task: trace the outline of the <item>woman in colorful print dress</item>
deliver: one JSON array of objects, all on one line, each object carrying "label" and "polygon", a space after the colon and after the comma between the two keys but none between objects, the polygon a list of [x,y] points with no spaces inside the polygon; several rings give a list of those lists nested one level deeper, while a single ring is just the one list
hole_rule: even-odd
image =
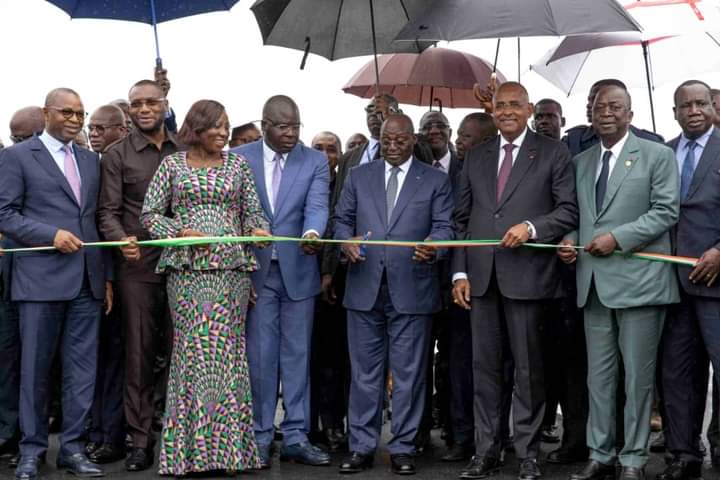
[{"label": "woman in colorful print dress", "polygon": [[[256,260],[246,244],[215,244],[202,246],[165,248],[156,270],[168,274],[167,289],[174,327],[174,341],[160,451],[159,474],[180,476],[190,473],[223,470],[231,472],[259,468],[260,464],[252,426],[251,394],[245,345],[245,316],[251,288],[249,273],[257,269]],[[190,149],[165,157],[149,186],[141,216],[142,223],[155,238],[198,236],[244,235],[267,236],[267,227],[255,189],[253,175],[244,158],[223,150],[229,135],[229,122],[223,106],[216,101],[202,100],[191,107],[177,138]]]}]

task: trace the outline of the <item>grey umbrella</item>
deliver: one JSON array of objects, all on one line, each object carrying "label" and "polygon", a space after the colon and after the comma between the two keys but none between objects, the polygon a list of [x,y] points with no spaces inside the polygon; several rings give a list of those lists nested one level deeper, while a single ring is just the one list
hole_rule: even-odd
[{"label": "grey umbrella", "polygon": [[419,53],[433,42],[413,42],[393,43],[394,38],[408,22],[427,9],[434,0],[257,0],[251,8],[259,25],[264,44],[286,47],[306,51],[300,68],[303,68],[307,54],[311,52],[332,60],[356,56],[383,53]]},{"label": "grey umbrella", "polygon": [[434,2],[423,14],[410,21],[397,36],[396,40],[413,41],[423,40],[429,41],[532,36],[554,36],[598,32],[639,31],[640,27],[616,0],[443,0]]}]

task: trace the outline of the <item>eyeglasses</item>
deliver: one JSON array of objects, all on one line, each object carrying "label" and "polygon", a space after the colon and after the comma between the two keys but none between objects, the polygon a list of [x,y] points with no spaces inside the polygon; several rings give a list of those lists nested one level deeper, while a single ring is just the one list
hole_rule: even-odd
[{"label": "eyeglasses", "polygon": [[289,124],[285,123],[276,123],[268,119],[265,119],[262,121],[270,125],[270,126],[279,130],[283,133],[287,133],[291,131],[295,131],[299,132],[302,126],[302,123]]},{"label": "eyeglasses", "polygon": [[431,122],[422,126],[421,129],[423,131],[429,131],[435,128],[439,130],[449,129],[449,125],[446,124],[442,122]]},{"label": "eyeglasses", "polygon": [[67,120],[71,119],[74,116],[82,122],[87,116],[87,112],[80,110],[76,111],[69,108],[64,108],[49,106],[45,108],[52,109],[61,113],[63,117]]},{"label": "eyeglasses", "polygon": [[140,109],[146,106],[151,109],[156,109],[164,104],[165,98],[153,98],[149,99],[132,101],[130,104],[130,108],[136,110]]},{"label": "eyeglasses", "polygon": [[96,130],[99,135],[104,135],[105,131],[110,128],[120,127],[125,125],[121,124],[99,125],[94,124],[90,124],[89,126],[88,124],[88,130],[90,134],[94,130]]}]

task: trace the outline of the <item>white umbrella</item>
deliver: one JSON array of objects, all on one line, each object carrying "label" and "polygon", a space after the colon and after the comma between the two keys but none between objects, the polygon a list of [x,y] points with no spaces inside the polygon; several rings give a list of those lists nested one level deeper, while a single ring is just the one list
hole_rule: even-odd
[{"label": "white umbrella", "polygon": [[720,34],[707,32],[679,35],[654,35],[645,33],[630,32],[582,35],[567,37],[532,65],[530,68],[569,95],[576,90],[587,91],[596,80],[609,77],[621,79],[629,88],[647,88],[649,93],[653,128],[655,123],[652,93],[654,87],[675,81],[679,82],[702,73],[720,71]]}]

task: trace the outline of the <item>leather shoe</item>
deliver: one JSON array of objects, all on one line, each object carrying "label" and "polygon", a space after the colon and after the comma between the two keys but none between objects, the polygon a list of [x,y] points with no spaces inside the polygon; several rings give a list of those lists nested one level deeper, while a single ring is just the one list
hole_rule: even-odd
[{"label": "leather shoe", "polygon": [[659,432],[653,441],[650,443],[649,450],[654,453],[660,453],[665,452],[666,448],[665,442],[665,438],[663,432]]},{"label": "leather shoe", "polygon": [[612,478],[615,476],[615,466],[604,464],[596,460],[590,459],[582,470],[576,473],[571,474],[570,480],[602,480]]},{"label": "leather shoe", "polygon": [[715,467],[720,467],[720,447],[714,447],[713,449],[712,447],[711,460],[711,464]]},{"label": "leather shoe", "polygon": [[475,446],[471,443],[456,443],[451,446],[445,454],[441,457],[441,461],[448,462],[457,462],[466,460],[470,459],[473,455],[475,451]]},{"label": "leather shoe", "polygon": [[20,460],[20,456],[19,452],[11,456],[8,460],[8,467],[11,468],[16,468],[18,465]]},{"label": "leather shoe", "polygon": [[408,454],[395,454],[390,456],[391,462],[391,469],[393,473],[400,475],[414,475],[416,471],[415,461],[413,456]]},{"label": "leather shoe", "polygon": [[342,429],[327,428],[324,432],[327,442],[328,450],[333,453],[336,453],[340,451],[347,451],[347,436],[344,434]]},{"label": "leather shoe", "polygon": [[330,456],[324,451],[308,442],[302,442],[300,443],[282,447],[280,454],[280,460],[285,461],[313,466],[329,466],[331,462]]},{"label": "leather shoe", "polygon": [[261,465],[260,469],[267,469],[271,468],[271,449],[269,444],[265,446],[258,446],[258,454],[260,458]]},{"label": "leather shoe", "polygon": [[85,454],[89,457],[93,452],[99,448],[100,448],[101,444],[100,442],[91,442],[93,441],[86,443],[85,450]]},{"label": "leather shoe", "polygon": [[689,462],[676,458],[675,458],[669,466],[661,473],[657,475],[657,480],[679,480],[694,479],[702,477],[702,466],[701,462]]},{"label": "leather shoe", "polygon": [[358,452],[352,452],[351,456],[343,460],[339,469],[339,473],[346,474],[358,473],[373,467],[373,454],[362,454]]},{"label": "leather shoe", "polygon": [[541,442],[546,443],[552,443],[552,444],[560,442],[560,438],[557,432],[557,427],[554,425],[550,425],[545,427],[541,431]]},{"label": "leather shoe", "polygon": [[639,467],[623,466],[620,473],[619,480],[642,480],[645,478],[644,469]]},{"label": "leather shoe", "polygon": [[154,461],[152,449],[147,448],[143,448],[134,447],[131,450],[129,455],[125,461],[125,466],[127,471],[132,472],[142,471],[151,467]]},{"label": "leather shoe", "polygon": [[500,468],[500,462],[498,458],[492,457],[480,457],[476,455],[472,457],[470,463],[463,469],[459,475],[459,478],[464,479],[481,479],[486,478],[499,472]]},{"label": "leather shoe", "polygon": [[536,480],[540,478],[542,474],[535,458],[526,458],[521,462],[518,476],[519,480]]},{"label": "leather shoe", "polygon": [[15,476],[16,480],[33,480],[37,477],[40,465],[42,461],[40,457],[30,456],[21,456],[15,471]]},{"label": "leather shoe", "polygon": [[113,463],[122,459],[125,458],[125,452],[124,447],[119,447],[109,443],[103,443],[101,446],[88,455],[88,459],[93,462],[99,464],[104,464]]},{"label": "leather shoe", "polygon": [[84,453],[76,453],[71,455],[59,455],[56,464],[58,469],[64,469],[68,472],[80,477],[100,477],[104,476],[104,472],[101,467],[91,462]]},{"label": "leather shoe", "polygon": [[548,463],[557,464],[567,464],[583,462],[587,461],[588,459],[589,452],[587,448],[580,450],[571,450],[562,447],[549,453],[546,460]]}]

